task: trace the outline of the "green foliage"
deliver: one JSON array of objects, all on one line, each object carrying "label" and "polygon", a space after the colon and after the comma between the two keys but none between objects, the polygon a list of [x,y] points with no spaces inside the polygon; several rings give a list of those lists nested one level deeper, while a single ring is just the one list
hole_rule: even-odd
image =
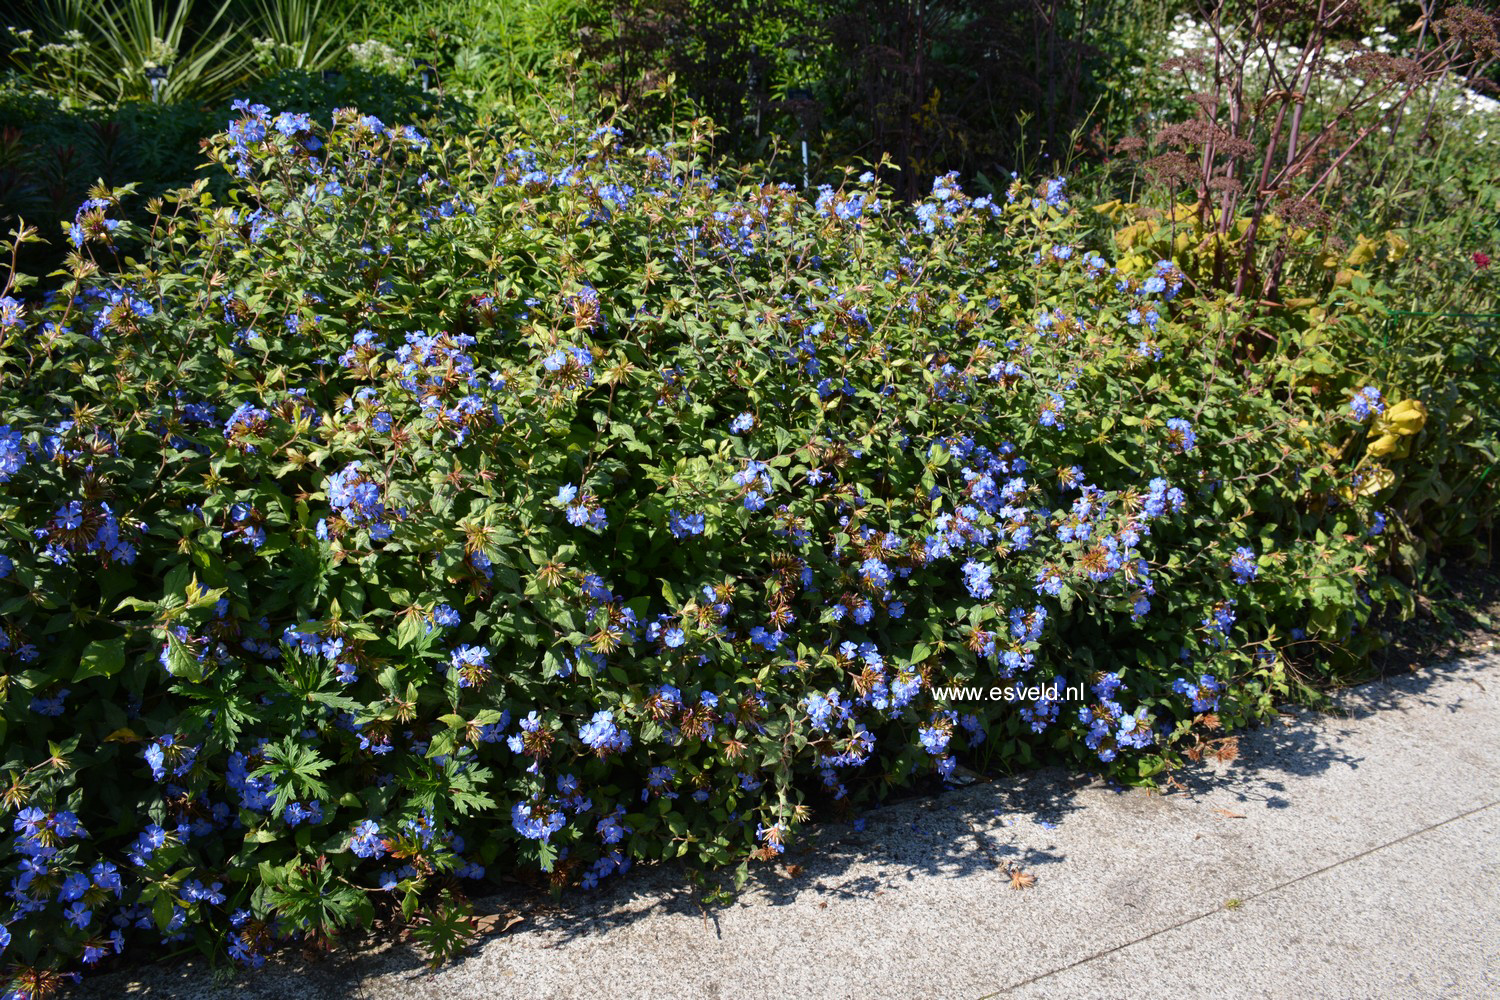
[{"label": "green foliage", "polygon": [[[1497,513],[1493,471],[1500,462],[1500,347],[1496,338],[1500,309],[1487,313],[1415,313],[1400,310],[1375,323],[1363,339],[1379,348],[1371,367],[1383,384],[1400,385],[1408,396],[1421,403],[1424,416],[1418,433],[1397,441],[1405,459],[1395,465],[1393,488],[1399,516],[1391,555],[1406,579],[1419,579],[1439,557],[1487,557],[1492,547],[1492,532]],[[1495,309],[1494,283],[1471,279],[1466,286],[1488,285],[1490,301],[1475,304]]]},{"label": "green foliage", "polygon": [[[1137,268],[1158,257],[1172,257],[1200,287],[1243,285],[1247,296],[1261,294],[1259,332],[1240,344],[1247,356],[1308,350],[1424,408],[1425,424],[1408,436],[1372,433],[1372,445],[1395,453],[1393,570],[1410,582],[1433,572],[1435,555],[1484,555],[1495,511],[1488,473],[1497,439],[1492,327],[1500,302],[1487,258],[1500,243],[1500,201],[1491,136],[1500,128],[1500,106],[1491,97],[1497,55],[1494,16],[1451,4],[1432,20],[1405,25],[1396,5],[1327,8],[1328,20],[1249,19],[1257,4],[1207,4],[1154,38],[1141,70],[1118,80],[1118,92],[1139,107],[1141,133],[1158,143],[1085,172],[1078,182],[1099,205],[1124,260]],[[1164,120],[1204,127],[1227,147],[1246,139],[1252,148],[1201,160],[1213,170],[1174,177],[1171,148],[1185,124],[1160,129]],[[1269,156],[1276,171],[1301,156],[1308,166],[1292,184],[1227,185],[1241,156],[1253,165]],[[1299,80],[1295,117],[1283,112],[1291,80]],[[1213,77],[1206,69],[1217,51],[1232,68]],[[1200,185],[1195,200],[1176,200],[1185,180]],[[1223,186],[1209,199],[1201,186],[1215,176]],[[1311,142],[1327,143],[1309,155]]]},{"label": "green foliage", "polygon": [[[1314,304],[1270,315],[1231,295],[1195,295],[1171,261],[1104,261],[1059,181],[972,199],[948,176],[910,213],[874,175],[806,196],[748,173],[712,175],[710,123],[693,122],[662,148],[622,149],[617,130],[558,122],[530,132],[443,131],[432,140],[348,110],[323,125],[250,107],[208,149],[227,177],[168,195],[144,225],[122,217],[123,192],[96,188],[59,236],[80,242],[45,302],[14,269],[0,306],[4,423],[0,430],[0,625],[7,808],[18,817],[5,877],[22,877],[21,855],[47,849],[49,873],[24,885],[36,908],[8,916],[19,975],[88,956],[113,915],[147,923],[132,941],[180,940],[251,963],[289,933],[323,944],[378,916],[406,922],[436,961],[461,949],[472,925],[462,886],[490,872],[540,871],[556,885],[593,884],[633,862],[682,857],[705,868],[772,860],[807,817],[951,773],[960,758],[991,769],[1054,761],[1153,782],[1197,754],[1206,727],[1244,725],[1376,645],[1368,615],[1407,592],[1383,567],[1418,535],[1484,528],[1494,511],[1492,483],[1466,485],[1478,521],[1402,523],[1426,504],[1427,471],[1495,452],[1492,402],[1472,421],[1424,391],[1463,359],[1384,363],[1355,349],[1391,293],[1369,277],[1330,286]],[[60,894],[63,880],[99,864],[120,881],[84,897],[91,925]]]},{"label": "green foliage", "polygon": [[[34,36],[12,35],[18,45],[10,52],[10,62],[37,85],[77,105],[113,105],[130,99],[168,103],[184,99],[220,101],[244,78],[250,57],[227,19],[231,0],[205,11],[198,0],[173,0],[167,4],[148,0],[52,0],[41,5],[40,29]],[[152,81],[152,71],[165,71],[160,79]]]},{"label": "green foliage", "polygon": [[345,33],[354,15],[353,11],[335,12],[336,2],[325,6],[324,0],[255,0],[255,15],[251,30],[257,37],[253,41],[255,62],[264,67],[310,71],[320,71],[342,61],[344,55]]},{"label": "green foliage", "polygon": [[371,60],[424,60],[432,75],[430,83],[489,111],[534,101],[538,95],[552,93],[564,87],[572,51],[578,47],[587,4],[577,0],[418,0],[412,3],[377,3],[361,7],[363,20],[359,33],[371,40],[357,43]]},{"label": "green foliage", "polygon": [[449,891],[445,891],[429,914],[423,918],[413,930],[412,937],[428,956],[429,966],[434,968],[461,953],[473,939],[472,906]]}]

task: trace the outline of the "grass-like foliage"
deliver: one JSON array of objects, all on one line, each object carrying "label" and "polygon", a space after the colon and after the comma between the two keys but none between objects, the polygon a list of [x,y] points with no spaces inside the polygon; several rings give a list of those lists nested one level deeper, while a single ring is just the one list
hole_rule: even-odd
[{"label": "grass-like foliage", "polygon": [[[1050,759],[1152,781],[1200,751],[1209,732],[1263,715],[1306,674],[1357,654],[1370,608],[1393,588],[1379,573],[1394,466],[1422,455],[1424,408],[1392,385],[1368,385],[1336,355],[1295,346],[1251,364],[1235,353],[1245,315],[1234,298],[1189,297],[1172,262],[1144,260],[1127,273],[1085,244],[1063,180],[974,199],[946,176],[915,206],[893,204],[874,175],[810,194],[712,172],[703,122],[658,149],[621,149],[615,129],[560,122],[547,135],[428,137],[347,111],[326,122],[246,105],[209,152],[233,177],[225,198],[199,188],[164,200],[147,228],[120,221],[118,192],[98,190],[63,236],[77,246],[57,293],[30,301],[15,278],[0,303],[0,527],[0,671],[4,845],[0,938],[17,984],[43,996],[74,965],[181,941],[252,964],[289,936],[320,943],[379,914],[410,919],[436,955],[463,943],[463,881],[523,869],[589,888],[638,861],[681,856],[709,866],[774,860],[798,823],[897,785]],[[1318,308],[1324,332],[1373,308],[1338,291]],[[1011,701],[952,697],[949,685],[1032,689]]]}]

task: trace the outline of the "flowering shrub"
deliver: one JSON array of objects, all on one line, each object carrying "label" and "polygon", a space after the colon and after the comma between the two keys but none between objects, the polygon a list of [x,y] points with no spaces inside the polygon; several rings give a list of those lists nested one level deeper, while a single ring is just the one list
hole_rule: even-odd
[{"label": "flowering shrub", "polygon": [[1181,761],[1175,745],[1197,726],[1242,725],[1287,692],[1287,662],[1312,647],[1347,648],[1374,598],[1385,466],[1363,446],[1381,394],[1289,357],[1246,370],[1229,359],[1238,316],[1227,302],[1188,299],[1170,262],[1128,278],[1081,240],[1063,179],[974,199],[949,175],[913,211],[892,206],[873,175],[817,194],[712,176],[699,141],[627,151],[609,126],[513,139],[484,134],[441,141],[349,111],[322,122],[245,104],[209,154],[234,176],[222,202],[197,189],[165,200],[149,230],[120,223],[114,195],[98,190],[60,292],[35,301],[3,298],[0,607],[6,892],[0,938],[22,996],[41,995],[68,968],[167,940],[258,964],[280,939],[320,942],[381,912],[403,915],[438,955],[463,941],[462,882],[521,867],[589,888],[643,860],[681,856],[715,866],[775,858],[816,803],[834,809],[894,784],[1049,757],[1141,781]]}]

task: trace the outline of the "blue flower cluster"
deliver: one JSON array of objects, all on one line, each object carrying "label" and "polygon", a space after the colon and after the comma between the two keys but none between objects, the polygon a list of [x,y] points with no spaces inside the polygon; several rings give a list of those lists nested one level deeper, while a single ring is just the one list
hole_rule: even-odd
[{"label": "blue flower cluster", "polygon": [[589,349],[577,346],[560,348],[547,355],[543,362],[543,368],[557,385],[562,388],[580,388],[593,384],[594,374],[592,369],[593,355]]},{"label": "blue flower cluster", "polygon": [[1212,712],[1218,710],[1220,697],[1224,690],[1224,685],[1211,674],[1204,673],[1195,683],[1183,678],[1174,679],[1173,690],[1189,699],[1195,712]]},{"label": "blue flower cluster", "polygon": [[328,479],[324,486],[329,501],[337,517],[331,529],[327,520],[319,522],[317,533],[320,538],[326,539],[343,525],[367,530],[372,540],[378,541],[390,538],[395,529],[387,521],[387,510],[380,486],[361,471],[362,462],[354,461]]},{"label": "blue flower cluster", "polygon": [[1254,580],[1258,572],[1256,553],[1251,548],[1242,546],[1237,548],[1230,561],[1230,568],[1235,575],[1236,583],[1243,585],[1247,584]]},{"label": "blue flower cluster", "polygon": [[1166,421],[1168,446],[1175,452],[1179,453],[1190,452],[1196,447],[1196,436],[1190,422],[1182,418],[1171,418]]},{"label": "blue flower cluster", "polygon": [[630,748],[632,740],[630,733],[618,725],[612,713],[606,710],[601,710],[594,715],[590,721],[579,727],[578,734],[583,743],[595,751],[599,756],[604,757],[612,753],[622,752]]},{"label": "blue flower cluster", "polygon": [[607,514],[595,495],[587,489],[581,491],[579,486],[572,484],[564,484],[559,489],[554,501],[558,505],[564,507],[568,523],[575,526],[600,530],[607,526]]},{"label": "blue flower cluster", "polygon": [[68,564],[76,554],[95,553],[105,565],[114,562],[129,565],[136,560],[136,547],[125,538],[131,533],[145,530],[145,525],[122,523],[105,500],[90,505],[84,501],[74,500],[57,509],[49,523],[33,531],[34,536],[43,542],[42,556],[56,564]]},{"label": "blue flower cluster", "polygon": [[19,331],[24,328],[25,307],[21,301],[9,295],[0,296],[0,333],[8,334]]},{"label": "blue flower cluster", "polygon": [[1380,389],[1367,386],[1359,389],[1354,392],[1349,402],[1349,412],[1352,419],[1359,421],[1366,419],[1372,414],[1378,415],[1384,413],[1386,404],[1382,401]]}]

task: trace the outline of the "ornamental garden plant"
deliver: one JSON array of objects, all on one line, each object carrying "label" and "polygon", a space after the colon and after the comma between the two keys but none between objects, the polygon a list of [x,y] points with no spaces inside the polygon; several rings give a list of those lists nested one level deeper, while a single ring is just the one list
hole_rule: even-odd
[{"label": "ornamental garden plant", "polygon": [[[640,862],[675,858],[736,873],[776,860],[801,825],[902,787],[1055,760],[1134,782],[1160,780],[1263,714],[1301,682],[1361,654],[1372,609],[1397,591],[1382,571],[1395,466],[1424,454],[1424,406],[1309,347],[1249,362],[1234,352],[1247,312],[1233,296],[1190,295],[1171,259],[1116,264],[1091,242],[1063,177],[978,197],[944,175],[915,206],[893,203],[879,168],[811,193],[714,169],[701,120],[654,148],[626,148],[616,128],[558,120],[529,132],[434,135],[347,111],[325,119],[243,103],[207,156],[230,180],[222,198],[205,181],[151,204],[149,226],[123,221],[130,190],[95,190],[62,235],[74,250],[46,295],[13,270],[0,303],[0,660],[4,895],[0,939],[14,996],[50,996],[73,973],[165,947],[192,947],[254,967],[288,939],[322,946],[377,917],[406,923],[437,959],[461,949],[470,932],[466,897],[507,872],[591,890]],[[1014,702],[953,698],[955,684],[1032,691]],[[1323,325],[1359,320],[1362,300],[1331,299]]]}]

